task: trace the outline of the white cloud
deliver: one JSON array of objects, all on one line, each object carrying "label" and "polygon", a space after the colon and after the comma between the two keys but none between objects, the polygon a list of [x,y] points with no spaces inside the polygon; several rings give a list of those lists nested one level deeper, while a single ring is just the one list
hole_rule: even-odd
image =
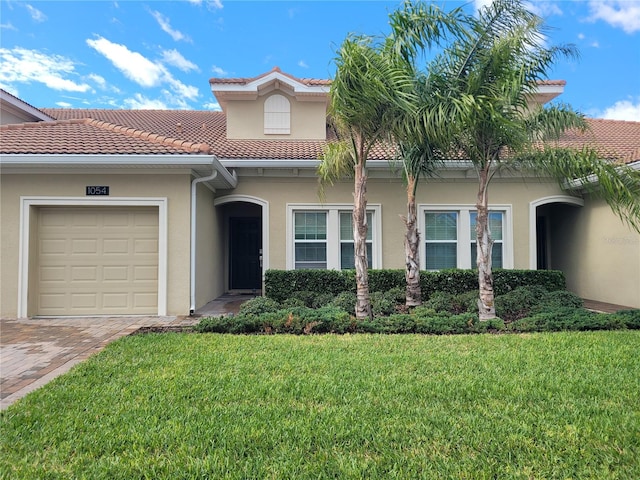
[{"label": "white cloud", "polygon": [[62,108],[71,108],[72,106],[72,104],[67,102],[60,101],[55,103],[58,106]]},{"label": "white cloud", "polygon": [[47,20],[47,18],[45,14],[36,8],[29,4],[24,4],[27,9],[32,19],[37,22],[41,23]]},{"label": "white cloud", "polygon": [[95,74],[89,74],[87,77],[95,83],[101,88],[105,88],[106,86],[106,81],[102,76]]},{"label": "white cloud", "polygon": [[222,68],[215,65],[213,65],[211,71],[220,77],[222,77],[228,75],[228,72],[223,69]]},{"label": "white cloud", "polygon": [[120,70],[126,77],[144,87],[152,87],[160,85],[163,78],[167,73],[164,66],[156,64],[149,60],[139,53],[130,51],[126,46],[112,42],[102,37],[95,39],[87,39],[87,44],[112,62],[114,66]]},{"label": "white cloud", "polygon": [[222,109],[219,104],[220,103],[214,102],[210,102],[202,105],[202,107],[209,110],[218,111],[222,111]]},{"label": "white cloud", "polygon": [[166,50],[162,52],[164,62],[168,64],[176,67],[183,71],[187,72],[191,70],[200,71],[198,66],[186,59],[176,50],[172,49],[173,50]]},{"label": "white cloud", "polygon": [[615,120],[640,121],[640,99],[635,105],[632,101],[626,100],[616,102],[613,106],[607,108],[601,116],[601,118]]},{"label": "white cloud", "polygon": [[155,100],[145,97],[140,94],[136,94],[133,98],[125,99],[124,103],[128,108],[133,109],[145,109],[160,110],[164,110],[168,109],[167,104],[160,100]]},{"label": "white cloud", "polygon": [[592,0],[588,2],[591,15],[589,19],[591,21],[602,20],[616,28],[620,28],[625,32],[630,34],[640,30],[640,2],[635,1],[613,0]]},{"label": "white cloud", "polygon": [[177,94],[180,99],[185,98],[191,100],[195,100],[199,95],[199,91],[197,87],[186,85],[178,80],[172,78],[168,81],[174,94]]},{"label": "white cloud", "polygon": [[531,11],[540,17],[547,18],[554,15],[561,16],[563,15],[563,12],[559,6],[557,2],[551,1],[542,1],[538,0],[536,1],[532,1],[526,2],[526,7]]},{"label": "white cloud", "polygon": [[182,40],[190,42],[192,41],[190,37],[177,30],[175,30],[171,27],[169,19],[159,12],[157,11],[150,11],[152,15],[158,23],[163,31],[168,34],[172,37],[174,41],[178,41]]},{"label": "white cloud", "polygon": [[584,40],[586,38],[584,34],[583,33],[579,33],[578,35],[578,39],[580,40]]},{"label": "white cloud", "polygon": [[74,63],[67,58],[57,55],[49,55],[33,50],[17,47],[12,49],[0,48],[0,82],[8,84],[15,83],[22,83],[39,82],[54,90],[78,92],[86,92],[92,88],[87,84],[75,82],[66,77],[76,75]]},{"label": "white cloud", "polygon": [[200,95],[197,87],[186,85],[174,78],[164,65],[153,62],[137,52],[133,52],[123,45],[114,43],[102,37],[95,40],[86,40],[89,45],[104,56],[114,64],[126,77],[144,87],[158,87],[164,84],[168,84],[172,89],[174,97],[183,98],[194,100]]},{"label": "white cloud", "polygon": [[308,64],[303,60],[300,60],[297,65],[300,67],[305,68],[309,68]]},{"label": "white cloud", "polygon": [[10,23],[5,23],[7,24],[0,24],[0,29],[12,30],[17,31],[17,28]]}]

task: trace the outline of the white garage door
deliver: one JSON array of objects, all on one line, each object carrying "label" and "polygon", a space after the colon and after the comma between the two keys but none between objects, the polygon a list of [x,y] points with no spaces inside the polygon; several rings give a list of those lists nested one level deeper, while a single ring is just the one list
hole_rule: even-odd
[{"label": "white garage door", "polygon": [[37,315],[97,315],[158,314],[158,209],[151,207],[41,207],[38,214],[36,269]]}]

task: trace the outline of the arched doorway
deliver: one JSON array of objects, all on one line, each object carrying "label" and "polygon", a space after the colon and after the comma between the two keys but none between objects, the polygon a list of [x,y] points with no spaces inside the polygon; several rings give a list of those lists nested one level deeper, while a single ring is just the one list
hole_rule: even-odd
[{"label": "arched doorway", "polygon": [[584,206],[584,201],[580,198],[564,195],[558,195],[539,199],[530,203],[529,215],[530,223],[530,268],[539,270],[554,269],[558,268],[554,259],[555,251],[559,250],[558,246],[565,244],[570,240],[557,227],[565,222],[570,209]]},{"label": "arched doorway", "polygon": [[214,205],[219,208],[223,218],[225,234],[225,279],[226,290],[231,292],[250,293],[262,292],[264,272],[268,267],[268,250],[267,246],[268,232],[268,203],[258,198],[239,195],[229,195],[215,200]]}]

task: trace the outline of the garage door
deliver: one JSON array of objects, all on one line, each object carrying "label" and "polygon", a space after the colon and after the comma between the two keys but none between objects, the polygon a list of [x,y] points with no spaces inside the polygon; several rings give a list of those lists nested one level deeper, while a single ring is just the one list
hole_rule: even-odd
[{"label": "garage door", "polygon": [[103,207],[41,207],[38,214],[36,268],[36,309],[37,315],[99,315],[158,314],[158,209],[151,207],[123,207],[119,208]]}]

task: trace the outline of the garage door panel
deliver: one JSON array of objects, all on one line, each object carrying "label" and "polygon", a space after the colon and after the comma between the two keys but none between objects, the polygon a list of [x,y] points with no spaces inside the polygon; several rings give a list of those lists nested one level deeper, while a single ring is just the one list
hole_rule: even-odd
[{"label": "garage door panel", "polygon": [[58,239],[52,238],[50,239],[41,239],[39,247],[41,252],[45,254],[54,255],[54,254],[61,255],[65,255],[67,252],[67,242],[63,239]]},{"label": "garage door panel", "polygon": [[98,280],[98,267],[96,266],[82,265],[84,266],[71,266],[70,271],[71,275],[70,276],[72,282],[86,282],[90,281],[94,282]]},{"label": "garage door panel", "polygon": [[140,293],[134,295],[133,301],[137,308],[152,308],[157,305],[157,294],[153,293],[149,293],[145,294],[144,293]]},{"label": "garage door panel", "polygon": [[39,250],[37,257],[38,266],[37,315],[136,314],[157,314],[158,262],[158,209],[151,207],[46,207],[40,209],[38,226]]},{"label": "garage door panel", "polygon": [[158,244],[157,240],[153,239],[136,239],[133,246],[135,254],[141,255],[145,254],[154,255],[158,255]]},{"label": "garage door panel", "polygon": [[133,281],[137,283],[155,283],[158,278],[158,271],[156,267],[151,265],[149,266],[137,266],[133,268]]}]

